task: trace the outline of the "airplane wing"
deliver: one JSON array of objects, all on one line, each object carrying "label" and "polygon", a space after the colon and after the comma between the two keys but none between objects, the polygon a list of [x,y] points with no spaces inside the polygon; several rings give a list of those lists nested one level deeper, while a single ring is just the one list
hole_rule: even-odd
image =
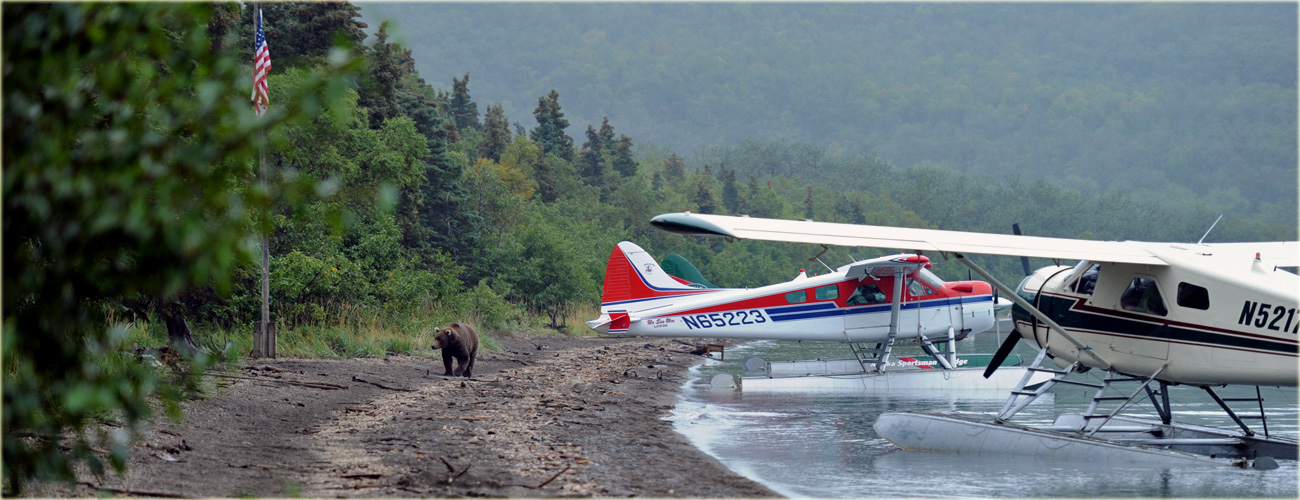
[{"label": "airplane wing", "polygon": [[1253,258],[1258,253],[1262,264],[1267,266],[1290,267],[1300,266],[1300,242],[1254,242],[1250,243],[1215,243],[1203,244],[1214,250],[1215,254],[1229,253],[1234,255],[1239,254],[1242,259]]},{"label": "airplane wing", "polygon": [[868,274],[878,277],[892,276],[896,271],[900,271],[905,275],[911,275],[929,263],[929,258],[912,254],[904,254],[881,257],[859,261],[840,267],[837,271],[846,271],[846,278],[860,279]]},{"label": "airplane wing", "polygon": [[758,218],[687,213],[664,214],[654,217],[651,223],[660,229],[683,234],[721,236],[744,239],[820,244],[854,247],[871,247],[918,251],[998,255],[1156,265],[1167,265],[1164,261],[1140,246],[1122,242],[1098,241],[938,230]]}]

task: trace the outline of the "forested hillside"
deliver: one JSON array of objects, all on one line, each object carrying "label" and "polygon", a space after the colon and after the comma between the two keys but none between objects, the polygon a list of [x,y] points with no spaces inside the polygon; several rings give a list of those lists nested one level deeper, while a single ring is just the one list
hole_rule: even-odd
[{"label": "forested hillside", "polygon": [[[1297,178],[1297,12],[1295,3],[898,4],[873,2],[814,4],[657,3],[363,3],[368,20],[392,19],[394,36],[412,50],[421,74],[437,82],[470,74],[480,103],[498,103],[516,121],[531,112],[536,98],[554,89],[566,98],[571,136],[605,117],[641,143],[667,145],[686,155],[711,146],[729,147],[747,139],[805,142],[830,154],[870,151],[900,167],[922,164],[975,176],[1042,178],[1089,195],[1119,191],[1231,213],[1294,221]],[[795,167],[800,175],[820,175],[806,165]]]}]

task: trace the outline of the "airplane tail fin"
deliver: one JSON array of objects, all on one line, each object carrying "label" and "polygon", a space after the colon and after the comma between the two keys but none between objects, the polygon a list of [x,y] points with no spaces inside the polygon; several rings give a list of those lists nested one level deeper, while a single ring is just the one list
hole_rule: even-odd
[{"label": "airplane tail fin", "polygon": [[625,305],[633,302],[701,292],[705,290],[684,284],[669,274],[646,252],[634,243],[623,241],[614,248],[607,263],[602,296],[602,309],[612,305]]}]

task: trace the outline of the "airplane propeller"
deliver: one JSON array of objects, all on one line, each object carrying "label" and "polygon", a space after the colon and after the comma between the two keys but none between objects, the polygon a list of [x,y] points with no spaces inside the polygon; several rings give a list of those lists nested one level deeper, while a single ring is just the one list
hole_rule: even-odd
[{"label": "airplane propeller", "polygon": [[[1019,333],[1013,328],[998,348],[983,374],[984,378],[989,378],[996,371],[1009,355],[1020,339]],[[1021,256],[1021,261],[1026,277],[1032,274],[1028,258]],[[1016,235],[1022,235],[1020,228],[1018,223],[1013,223],[1013,233]]]},{"label": "airplane propeller", "polygon": [[1009,355],[1020,339],[1020,334],[1013,329],[1004,340],[997,350],[983,374],[983,377],[987,379],[996,371]]}]

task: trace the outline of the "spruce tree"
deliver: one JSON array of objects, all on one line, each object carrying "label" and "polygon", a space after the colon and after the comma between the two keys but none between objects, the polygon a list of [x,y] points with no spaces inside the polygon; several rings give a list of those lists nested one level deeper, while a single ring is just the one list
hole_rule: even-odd
[{"label": "spruce tree", "polygon": [[665,161],[665,176],[671,181],[681,182],[685,179],[684,160],[672,152]]},{"label": "spruce tree", "polygon": [[708,167],[706,164],[704,172],[696,177],[696,185],[691,196],[691,202],[697,206],[698,213],[705,214],[712,214],[717,212],[717,204],[708,185],[710,181],[711,176],[708,172]]},{"label": "spruce tree", "polygon": [[539,104],[533,113],[539,125],[530,132],[530,138],[541,147],[545,154],[554,154],[569,162],[573,162],[573,139],[563,131],[569,126],[569,121],[565,118],[558,101],[559,93],[553,89],[547,96],[539,98]]},{"label": "spruce tree", "polygon": [[850,223],[865,225],[867,223],[864,211],[862,206],[862,202],[861,198],[855,197],[856,198],[850,201]]},{"label": "spruce tree", "polygon": [[499,161],[502,154],[511,140],[511,136],[509,128],[509,123],[500,104],[489,106],[484,119],[484,136],[482,141],[479,145],[479,157],[489,158],[495,161]]},{"label": "spruce tree", "polygon": [[603,149],[603,153],[609,153],[615,145],[615,140],[614,129],[609,123],[608,117],[604,116],[602,122],[602,124],[599,130],[599,136]]},{"label": "spruce tree", "polygon": [[735,171],[727,168],[724,163],[720,168],[720,177],[723,185],[722,190],[722,202],[723,206],[729,213],[734,214],[739,213],[740,208],[740,194],[735,181]]},{"label": "spruce tree", "polygon": [[[627,178],[635,176],[638,166],[631,153],[632,143],[632,139],[625,135],[620,135],[620,137],[612,146],[612,158],[611,162],[612,166],[622,177]],[[607,147],[611,147],[607,143],[603,143],[603,137],[601,142]]]},{"label": "spruce tree", "polygon": [[593,126],[589,125],[586,132],[588,140],[583,144],[581,153],[576,163],[579,173],[585,185],[602,185],[605,174],[604,156],[601,152],[602,148],[601,138]]},{"label": "spruce tree", "polygon": [[470,74],[466,73],[463,79],[457,79],[453,76],[453,87],[450,105],[452,114],[457,128],[462,131],[480,128],[477,104],[471,100],[468,88]]},{"label": "spruce tree", "polygon": [[368,54],[369,72],[363,77],[360,87],[358,105],[367,109],[369,114],[369,124],[372,129],[380,130],[387,119],[402,115],[397,100],[397,95],[401,80],[406,71],[403,56],[409,57],[409,52],[403,52],[401,48],[388,42],[387,22],[379,27],[374,45],[367,49]]},{"label": "spruce tree", "polygon": [[539,155],[532,165],[533,175],[538,185],[537,190],[537,194],[540,200],[545,203],[554,203],[558,198],[559,190],[557,176],[554,167],[548,158],[543,155]]}]

